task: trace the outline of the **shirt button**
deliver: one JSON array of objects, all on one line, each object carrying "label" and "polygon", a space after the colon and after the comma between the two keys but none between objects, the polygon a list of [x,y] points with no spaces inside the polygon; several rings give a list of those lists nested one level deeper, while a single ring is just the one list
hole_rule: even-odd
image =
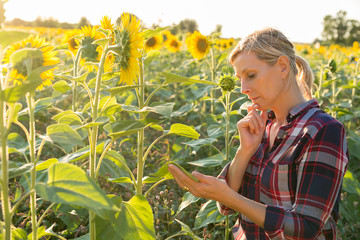
[{"label": "shirt button", "polygon": [[257,181],[255,180],[254,184],[257,184]]}]

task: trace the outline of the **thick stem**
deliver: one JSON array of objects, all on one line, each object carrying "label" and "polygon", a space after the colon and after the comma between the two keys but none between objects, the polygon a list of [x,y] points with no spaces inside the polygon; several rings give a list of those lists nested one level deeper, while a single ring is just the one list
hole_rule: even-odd
[{"label": "thick stem", "polygon": [[[144,131],[143,129],[138,132],[137,147],[137,177],[136,190],[136,194],[138,194],[142,195],[142,187],[143,183],[142,182],[144,167],[143,155],[144,147]],[[139,91],[138,89],[139,95],[138,99],[139,103],[139,107],[141,110],[144,106],[145,98],[144,75],[144,70],[143,65],[142,58],[140,58],[140,64],[139,85]],[[139,120],[143,120],[144,119],[144,115],[140,112],[139,119]]]},{"label": "thick stem", "polygon": [[[100,98],[100,89],[102,74],[103,76],[104,66],[103,68],[108,51],[107,48],[105,48],[100,60],[99,67],[96,80],[94,100],[92,106],[93,104],[92,113],[92,120],[93,122],[97,119],[98,115],[98,110]],[[90,176],[96,183],[96,148],[98,132],[98,126],[93,126],[91,131],[90,146],[90,157],[89,168]],[[89,212],[90,235],[90,240],[96,240],[95,217],[95,216],[94,212],[90,211]]]},{"label": "thick stem", "polygon": [[4,220],[3,226],[1,226],[1,230],[2,234],[4,240],[11,240],[11,216],[10,209],[11,211],[10,201],[8,193],[8,186],[9,182],[8,173],[8,154],[6,130],[5,125],[6,127],[6,116],[5,118],[6,110],[6,105],[4,101],[0,101],[0,122],[1,144],[1,171],[2,175],[1,184],[2,184],[1,188],[2,212]]},{"label": "thick stem", "polygon": [[[211,81],[215,83],[216,69],[215,61],[214,50],[213,48],[210,48],[211,58]],[[215,101],[213,100],[215,96],[214,92],[214,88],[211,88],[210,92],[211,102],[211,113],[214,114],[215,112]]]},{"label": "thick stem", "polygon": [[[75,81],[73,81],[72,88],[72,111],[74,112],[76,111],[77,97],[77,89],[76,91],[77,82]],[[82,48],[79,48],[78,53],[77,51],[76,57],[74,61],[74,66],[73,77],[78,77],[78,70],[79,62],[82,50]]]},{"label": "thick stem", "polygon": [[33,191],[30,197],[31,220],[32,224],[32,233],[33,231],[32,238],[33,240],[37,240],[37,226],[36,195],[35,187],[36,181],[36,171],[35,164],[36,166],[35,145],[35,121],[34,114],[35,106],[35,102],[33,94],[29,93],[28,93],[26,97],[27,99],[27,103],[29,110],[29,136],[28,143],[29,141],[30,158],[30,162],[34,164],[32,169],[30,173],[30,191]]},{"label": "thick stem", "polygon": [[225,240],[228,240],[229,238],[229,231],[230,233],[229,229],[230,231],[229,226],[229,217],[227,214],[226,219],[225,234]]},{"label": "thick stem", "polygon": [[225,95],[226,102],[225,107],[226,105],[226,119],[227,123],[226,127],[225,146],[225,153],[226,161],[229,161],[229,150],[230,152],[229,144],[230,140],[229,137],[230,119],[230,92],[227,92]]}]

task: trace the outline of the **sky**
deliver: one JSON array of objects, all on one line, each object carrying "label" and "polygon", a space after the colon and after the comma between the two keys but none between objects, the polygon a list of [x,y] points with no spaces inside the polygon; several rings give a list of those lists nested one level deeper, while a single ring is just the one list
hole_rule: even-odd
[{"label": "sky", "polygon": [[360,21],[360,0],[245,0],[159,0],[9,0],[4,4],[6,21],[16,18],[32,21],[39,17],[54,18],[61,22],[78,23],[83,15],[94,25],[100,24],[100,19],[107,14],[114,22],[123,12],[129,12],[134,14],[138,17],[150,28],[154,23],[164,27],[176,24],[185,19],[194,19],[198,24],[199,30],[202,34],[207,35],[214,31],[218,24],[222,25],[222,37],[242,38],[256,30],[268,27],[273,27],[282,31],[292,42],[310,43],[321,37],[323,18],[327,15],[335,16],[338,11],[342,10],[347,12],[347,18]]}]

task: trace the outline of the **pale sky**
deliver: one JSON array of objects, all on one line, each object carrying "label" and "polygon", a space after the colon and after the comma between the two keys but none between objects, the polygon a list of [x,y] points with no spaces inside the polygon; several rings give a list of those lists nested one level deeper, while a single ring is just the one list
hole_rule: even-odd
[{"label": "pale sky", "polygon": [[254,31],[266,27],[274,27],[282,31],[291,41],[310,43],[316,38],[321,38],[323,17],[330,14],[334,17],[339,10],[347,11],[347,18],[360,21],[360,0],[255,0],[170,0],[54,0],[9,0],[5,5],[7,21],[17,17],[30,22],[40,16],[47,18],[52,17],[61,22],[78,23],[83,15],[93,24],[100,24],[100,19],[107,14],[114,22],[123,12],[129,12],[134,14],[138,17],[149,27],[154,23],[164,26],[171,26],[187,18],[197,20],[200,32],[206,36],[215,30],[217,24],[222,25],[222,37],[242,38]]}]

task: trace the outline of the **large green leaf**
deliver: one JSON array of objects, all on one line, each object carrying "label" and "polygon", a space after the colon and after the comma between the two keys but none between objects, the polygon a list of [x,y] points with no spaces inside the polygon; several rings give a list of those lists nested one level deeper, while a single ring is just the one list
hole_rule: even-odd
[{"label": "large green leaf", "polygon": [[18,85],[7,88],[4,90],[0,90],[0,96],[1,100],[8,102],[16,102],[18,101],[26,95],[26,93],[35,91],[37,87],[41,84],[43,80],[41,78],[39,73],[34,72],[28,77],[31,77],[35,80],[28,80],[24,81],[21,85]]},{"label": "large green leaf", "polygon": [[97,239],[115,239],[119,240],[140,239],[155,239],[154,223],[153,217],[153,213],[150,205],[146,199],[143,195],[135,195],[127,202],[122,201],[121,198],[116,196],[111,199],[120,209],[119,213],[116,216],[116,220],[112,221],[104,220],[96,217],[96,231]]},{"label": "large green leaf", "polygon": [[164,84],[175,83],[186,83],[191,84],[198,83],[212,85],[218,85],[217,83],[209,81],[197,79],[190,78],[174,74],[170,73],[162,72],[162,74],[165,78],[165,80]]},{"label": "large green leaf", "polygon": [[225,220],[226,216],[221,215],[216,205],[216,202],[212,200],[208,200],[202,207],[198,213],[195,219],[195,224],[194,228],[197,229],[202,227],[206,227],[208,224],[213,223],[217,223]]},{"label": "large green leaf", "polygon": [[149,66],[152,61],[157,57],[160,55],[160,51],[158,50],[152,50],[148,52],[147,55],[144,60],[144,64],[145,66]]},{"label": "large green leaf", "polygon": [[217,141],[216,139],[210,138],[205,138],[203,139],[199,139],[186,142],[182,143],[184,144],[192,147],[200,147],[208,145],[211,145],[212,143]]},{"label": "large green leaf", "polygon": [[194,161],[191,161],[187,163],[195,166],[206,167],[211,167],[220,166],[224,160],[224,156],[223,155],[219,153],[220,154],[213,155],[209,157],[202,159]]},{"label": "large green leaf", "polygon": [[[88,146],[85,147],[80,149],[73,153],[71,153],[60,158],[58,161],[64,163],[79,161],[85,159],[89,157],[90,151],[90,147]],[[104,148],[105,142],[100,142],[96,147],[96,152],[97,154],[101,154],[103,152]]]},{"label": "large green leaf", "polygon": [[144,30],[144,33],[145,39],[148,39],[154,36],[159,34],[163,31],[169,28],[170,27],[158,27],[155,29],[148,29]]},{"label": "large green leaf", "polygon": [[200,201],[200,198],[193,195],[189,192],[187,192],[183,195],[182,200],[182,201],[178,208],[177,213],[177,214],[187,207],[191,204],[198,201],[199,199]]},{"label": "large green leaf", "polygon": [[193,127],[189,126],[179,123],[174,123],[176,124],[172,124],[170,128],[169,134],[175,134],[181,136],[187,137],[195,139],[198,139],[200,135]]},{"label": "large green leaf", "polygon": [[72,148],[78,145],[82,145],[83,144],[81,136],[74,130],[68,125],[64,124],[54,124],[47,127],[47,135],[52,141],[57,143],[62,147],[63,147],[66,152],[70,152]]},{"label": "large green leaf", "polygon": [[69,86],[69,85],[66,81],[62,80],[61,80],[57,82],[52,85],[53,89],[62,93],[66,93],[67,91],[71,90],[71,86]]},{"label": "large green leaf", "polygon": [[[23,175],[28,172],[30,172],[33,166],[33,164],[31,163],[22,164],[22,165],[13,161],[9,161],[8,164],[8,175],[9,179],[10,179]],[[0,173],[0,177],[2,177],[2,173]],[[2,164],[2,162],[0,162],[0,167]]]},{"label": "large green leaf", "polygon": [[67,163],[55,163],[48,168],[48,183],[38,183],[36,186],[37,193],[43,198],[51,202],[62,203],[83,207],[93,211],[94,213],[103,218],[108,218],[113,215],[113,211],[119,210],[106,195],[100,187],[80,168],[74,165]]},{"label": "large green leaf", "polygon": [[113,123],[105,124],[104,128],[108,133],[109,131],[109,136],[116,139],[117,138],[124,136],[130,135],[139,131],[145,128],[146,126],[144,121],[126,120],[117,122]]}]

